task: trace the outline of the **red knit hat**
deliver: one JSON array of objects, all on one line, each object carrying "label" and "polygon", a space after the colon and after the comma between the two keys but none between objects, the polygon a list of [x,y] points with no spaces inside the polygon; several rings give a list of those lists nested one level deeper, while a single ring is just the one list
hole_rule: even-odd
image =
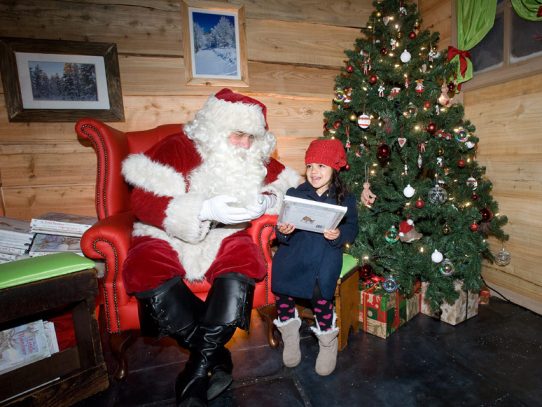
[{"label": "red knit hat", "polygon": [[268,126],[266,114],[266,106],[261,102],[248,96],[243,95],[239,93],[236,93],[231,90],[227,88],[224,88],[218,92],[214,95],[217,99],[232,103],[240,103],[250,105],[255,105],[260,107],[264,118],[265,124],[265,129],[268,130]]},{"label": "red knit hat", "polygon": [[315,163],[324,164],[331,167],[336,170],[338,170],[347,164],[345,151],[341,142],[337,139],[319,139],[311,142],[305,154],[305,164]]}]

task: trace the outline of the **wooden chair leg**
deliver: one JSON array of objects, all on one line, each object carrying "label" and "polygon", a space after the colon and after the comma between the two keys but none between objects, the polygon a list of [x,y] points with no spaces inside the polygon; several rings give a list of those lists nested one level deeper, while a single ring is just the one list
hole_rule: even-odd
[{"label": "wooden chair leg", "polygon": [[109,341],[112,353],[114,357],[117,362],[117,368],[115,372],[114,377],[118,380],[123,380],[126,376],[128,372],[128,368],[125,353],[128,348],[135,340],[136,336],[133,331],[123,331],[119,333],[110,334]]},{"label": "wooden chair leg", "polygon": [[260,316],[263,319],[266,326],[266,333],[269,345],[273,349],[279,347],[279,340],[277,337],[276,327],[273,322],[276,317],[276,309],[274,304],[269,304],[271,305],[264,306],[257,309]]}]

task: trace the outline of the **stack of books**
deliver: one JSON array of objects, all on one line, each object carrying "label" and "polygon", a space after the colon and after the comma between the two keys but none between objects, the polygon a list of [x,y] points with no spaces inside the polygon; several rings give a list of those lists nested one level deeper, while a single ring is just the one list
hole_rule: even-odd
[{"label": "stack of books", "polygon": [[30,222],[22,220],[5,217],[0,217],[0,263],[4,263],[22,258],[27,257],[34,235],[31,231]]},{"label": "stack of books", "polygon": [[81,235],[87,230],[97,221],[96,217],[80,215],[51,212],[43,215],[37,218],[33,218],[30,223],[31,230],[35,235],[34,240],[30,248],[29,256],[33,257],[62,252],[73,252],[83,256],[80,246]]}]

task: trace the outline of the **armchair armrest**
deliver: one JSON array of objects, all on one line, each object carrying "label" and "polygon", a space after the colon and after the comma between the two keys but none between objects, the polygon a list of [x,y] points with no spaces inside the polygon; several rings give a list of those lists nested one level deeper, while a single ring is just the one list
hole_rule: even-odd
[{"label": "armchair armrest", "polygon": [[[107,217],[97,222],[83,234],[81,241],[81,248],[85,256],[97,260],[105,260],[105,273],[102,282],[107,295],[109,294],[115,297],[120,305],[128,301],[129,297],[124,290],[121,272],[122,270],[122,262],[126,257],[131,241],[131,237],[135,216],[130,212],[126,212]],[[111,289],[115,292],[108,293]]]},{"label": "armchair armrest", "polygon": [[271,275],[271,264],[272,260],[271,245],[272,240],[275,238],[275,227],[278,217],[277,215],[264,215],[259,218],[252,221],[250,227],[246,230],[251,236],[253,240],[259,247],[264,258],[268,274],[269,279]]}]

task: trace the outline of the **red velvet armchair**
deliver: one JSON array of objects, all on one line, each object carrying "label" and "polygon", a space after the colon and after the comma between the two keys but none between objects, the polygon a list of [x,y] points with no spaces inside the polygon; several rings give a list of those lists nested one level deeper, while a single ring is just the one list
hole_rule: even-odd
[{"label": "red velvet armchair", "polygon": [[[143,131],[123,132],[109,126],[98,120],[84,118],[77,122],[75,128],[79,138],[90,141],[97,155],[97,171],[95,201],[98,220],[82,237],[81,246],[84,253],[88,258],[105,261],[105,274],[101,282],[100,300],[104,307],[106,327],[112,351],[119,364],[115,376],[119,379],[125,377],[127,370],[125,352],[135,337],[133,333],[139,331],[138,309],[136,299],[125,292],[122,276],[122,266],[130,244],[134,217],[130,209],[130,188],[124,181],[121,172],[121,163],[127,155],[145,151],[160,140],[180,131],[180,124],[170,124]],[[260,248],[269,272],[265,279],[256,285],[253,304],[254,308],[264,307],[274,302],[274,298],[270,290],[271,264],[270,242],[273,238],[276,217],[266,215],[252,222],[249,232]],[[195,293],[204,300],[210,287],[207,282],[197,284],[188,284]],[[271,346],[276,347],[278,343],[273,336],[273,324],[268,320],[268,336]]]}]

